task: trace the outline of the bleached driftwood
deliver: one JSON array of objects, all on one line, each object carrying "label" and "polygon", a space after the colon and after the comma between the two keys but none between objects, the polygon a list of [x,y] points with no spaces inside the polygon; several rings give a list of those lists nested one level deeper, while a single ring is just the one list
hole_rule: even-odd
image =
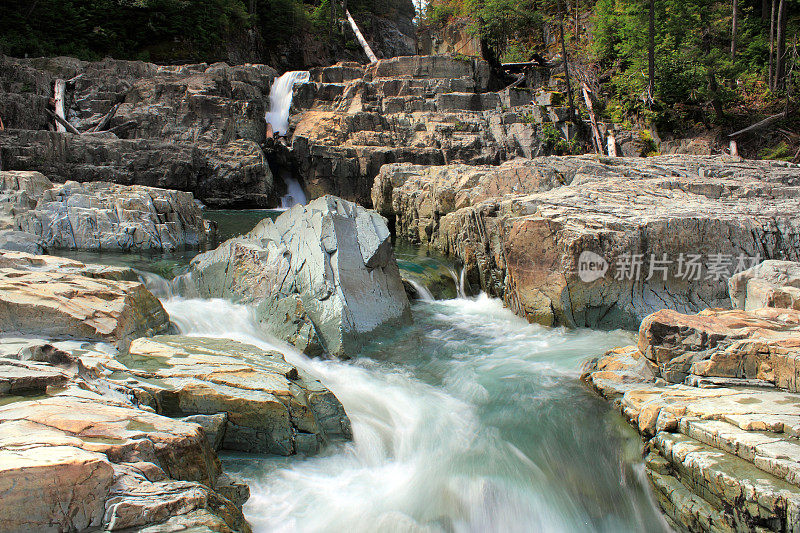
[{"label": "bleached driftwood", "polygon": [[348,9],[345,12],[348,20],[358,40],[365,52],[369,59],[372,64],[379,61],[361,32]]},{"label": "bleached driftwood", "polygon": [[[66,81],[62,79],[56,79],[54,83],[54,99],[55,115],[63,120],[66,123],[64,107],[64,102],[66,85]],[[67,131],[69,129],[60,121],[56,119],[56,131],[61,132]]]},{"label": "bleached driftwood", "polygon": [[101,120],[97,125],[90,130],[90,132],[99,132],[105,130],[121,104],[114,104],[111,109]]},{"label": "bleached driftwood", "polygon": [[63,118],[59,116],[55,113],[49,109],[46,109],[47,113],[49,113],[55,120],[57,124],[63,128],[57,130],[57,131],[64,132],[68,131],[68,132],[81,135],[81,132]]}]

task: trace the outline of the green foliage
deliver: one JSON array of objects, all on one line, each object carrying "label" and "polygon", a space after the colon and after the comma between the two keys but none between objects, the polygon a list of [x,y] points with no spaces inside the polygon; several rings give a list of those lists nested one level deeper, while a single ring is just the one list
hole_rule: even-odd
[{"label": "green foliage", "polygon": [[154,56],[153,60],[207,58],[212,59],[218,57],[230,32],[251,26],[251,21],[242,0],[38,0],[5,0],[3,33],[0,37],[0,49],[7,54],[16,56],[33,55],[69,55],[87,59],[98,59],[108,55],[121,58],[136,58]]},{"label": "green foliage", "polygon": [[[293,36],[304,33],[327,39],[335,27],[331,20],[331,0],[3,0],[2,14],[3,24],[0,34],[0,52],[12,56],[42,56],[67,55],[89,60],[96,60],[108,56],[123,59],[140,59],[161,62],[186,61],[214,61],[226,58],[230,44],[242,39],[249,31],[257,30],[268,50],[284,44]],[[367,14],[391,15],[391,6],[371,0],[349,0],[348,7],[361,24],[363,30],[368,30],[371,22]],[[342,16],[340,2],[336,0],[337,18]],[[338,33],[334,39],[344,41]],[[358,44],[346,44],[358,48]]]},{"label": "green foliage", "polygon": [[580,147],[577,140],[573,139],[568,141],[554,124],[550,122],[546,122],[541,125],[541,133],[543,145],[550,151],[558,155],[568,155],[580,153]]},{"label": "green foliage", "polygon": [[742,85],[746,80],[763,79],[768,58],[768,44],[760,13],[755,13],[752,4],[739,2],[739,28],[737,34],[737,56],[732,60],[730,54],[731,24],[731,3],[714,0],[659,0],[655,2],[655,94],[648,95],[648,3],[641,0],[598,0],[593,15],[595,30],[590,48],[593,56],[607,74],[607,88],[611,101],[606,114],[616,121],[625,115],[669,129],[677,129],[701,119],[708,125],[724,119],[711,112],[711,103],[718,102],[724,110],[742,103],[744,93]]},{"label": "green foliage", "polygon": [[793,149],[784,141],[775,146],[763,149],[759,155],[761,159],[769,159],[776,160],[791,161],[794,155]]}]

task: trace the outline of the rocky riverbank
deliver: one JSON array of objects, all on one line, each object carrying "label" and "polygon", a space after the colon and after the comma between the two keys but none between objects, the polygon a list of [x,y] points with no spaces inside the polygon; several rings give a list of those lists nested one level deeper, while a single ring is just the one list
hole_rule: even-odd
[{"label": "rocky riverbank", "polygon": [[[248,496],[248,486],[222,471],[217,451],[286,455],[315,453],[331,442],[353,438],[348,417],[338,399],[322,383],[285,360],[283,354],[231,340],[178,336],[162,303],[140,282],[138,273],[129,268],[94,265],[48,255],[35,255],[12,248],[37,250],[162,251],[205,246],[214,238],[214,226],[203,219],[191,193],[101,182],[54,184],[38,172],[0,171],[3,236],[9,237],[0,251],[0,499],[1,530],[80,531],[95,529],[176,531],[197,528],[219,532],[251,530],[240,511]],[[289,264],[297,264],[298,279],[285,287],[301,287],[300,277],[310,284],[303,290],[318,297],[327,328],[352,335],[365,331],[344,299],[370,297],[371,278],[386,268],[398,298],[398,318],[408,316],[408,306],[391,249],[388,230],[380,216],[338,199],[322,199],[306,209],[299,207],[262,232],[260,244],[275,238]],[[327,252],[315,267],[303,256],[313,243],[327,242]],[[318,293],[327,278],[335,295]],[[333,315],[323,307],[337,301],[341,312]],[[292,239],[285,235],[290,228],[308,228]]]},{"label": "rocky riverbank", "polygon": [[285,455],[315,453],[332,440],[351,439],[350,422],[340,403],[322,383],[285,361],[283,355],[227,339],[195,338],[161,334],[173,329],[163,307],[129,269],[93,265],[52,257],[0,251],[0,397],[0,513],[4,530],[67,530],[147,528],[153,525],[166,532],[202,527],[212,531],[250,531],[240,510],[248,495],[247,486],[222,471],[216,451],[226,450]]},{"label": "rocky riverbank", "polygon": [[[610,158],[595,156],[552,157],[514,160],[498,166],[428,165],[395,164],[383,166],[371,193],[376,210],[393,221],[397,234],[457,258],[465,264],[469,281],[489,293],[503,298],[510,309],[534,322],[575,326],[637,328],[644,317],[665,307],[690,314],[710,307],[729,307],[726,278],[767,258],[800,260],[800,227],[797,220],[800,166],[781,162],[747,161],[736,158],[680,155],[643,158]],[[587,252],[601,271],[580,273]]]},{"label": "rocky riverbank", "polygon": [[737,310],[708,310],[692,316],[665,309],[647,317],[640,328],[638,345],[616,349],[586,365],[583,379],[617,408],[645,439],[645,468],[662,508],[678,531],[793,531],[800,521],[800,423],[797,363],[800,346],[800,315],[794,301],[779,297],[798,291],[797,263],[768,261],[731,279],[731,298]]}]

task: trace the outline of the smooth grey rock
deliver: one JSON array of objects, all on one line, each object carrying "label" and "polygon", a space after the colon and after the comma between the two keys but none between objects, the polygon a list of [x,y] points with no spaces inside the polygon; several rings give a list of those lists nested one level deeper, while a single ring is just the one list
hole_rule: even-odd
[{"label": "smooth grey rock", "polygon": [[[50,249],[119,250],[149,250],[172,251],[179,249],[201,247],[211,242],[215,235],[215,226],[205,220],[191,193],[140,186],[126,186],[103,182],[79,183],[71,182],[42,189],[39,196],[27,201],[27,207],[18,199],[10,217],[13,227],[39,239],[43,247]],[[31,196],[26,192],[21,190],[20,195]],[[8,173],[0,171],[0,177]]]},{"label": "smooth grey rock", "polygon": [[28,253],[31,254],[40,254],[44,252],[44,241],[36,235],[23,231],[5,229],[7,230],[0,230],[0,250],[4,250]]},{"label": "smooth grey rock", "polygon": [[273,221],[265,218],[247,235],[227,241],[215,250],[198,256],[191,263],[190,278],[201,296],[229,298],[256,305],[263,326],[309,353],[320,343],[330,355],[341,357],[354,355],[363,343],[365,335],[384,325],[399,323],[409,319],[410,310],[391,245],[390,233],[382,217],[353,203],[327,195],[304,206],[297,205]]}]

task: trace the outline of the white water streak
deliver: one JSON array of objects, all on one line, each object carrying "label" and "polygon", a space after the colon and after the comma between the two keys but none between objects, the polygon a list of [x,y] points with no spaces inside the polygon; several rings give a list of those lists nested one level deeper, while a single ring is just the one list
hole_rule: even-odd
[{"label": "white water streak", "polygon": [[277,135],[285,135],[288,130],[288,126],[289,114],[292,102],[294,85],[297,83],[303,83],[308,81],[311,74],[307,71],[291,71],[285,73],[274,81],[270,93],[270,110],[266,113],[265,118],[266,122],[272,125],[274,134]]}]

